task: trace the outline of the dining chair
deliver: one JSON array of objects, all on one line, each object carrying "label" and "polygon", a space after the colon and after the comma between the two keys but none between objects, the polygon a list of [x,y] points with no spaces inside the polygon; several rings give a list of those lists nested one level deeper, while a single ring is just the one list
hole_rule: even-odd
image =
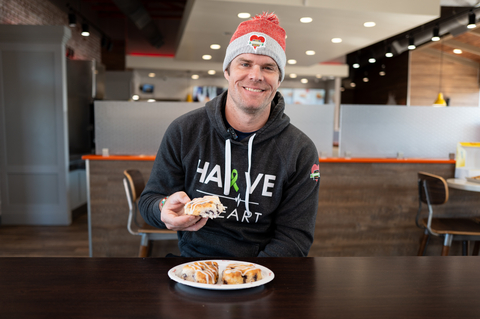
[{"label": "dining chair", "polygon": [[[447,256],[453,240],[462,241],[463,244],[462,255],[468,255],[468,241],[475,241],[473,254],[478,255],[480,238],[480,225],[475,219],[467,218],[460,218],[434,217],[433,206],[443,205],[447,203],[449,199],[449,190],[445,179],[439,176],[424,172],[418,172],[418,180],[419,206],[416,217],[416,225],[424,230],[419,249],[417,255],[421,256],[425,254],[427,244],[431,235],[444,237],[444,241],[441,256]],[[428,208],[428,218],[422,218],[422,204],[426,204]]]},{"label": "dining chair", "polygon": [[139,257],[146,257],[150,256],[151,248],[151,242],[158,240],[167,240],[178,239],[176,231],[156,228],[147,224],[142,220],[140,223],[137,219],[138,207],[138,200],[145,186],[143,176],[139,170],[134,169],[124,170],[124,176],[123,181],[129,208],[129,212],[127,226],[128,231],[133,235],[141,236],[141,240],[139,252]]}]

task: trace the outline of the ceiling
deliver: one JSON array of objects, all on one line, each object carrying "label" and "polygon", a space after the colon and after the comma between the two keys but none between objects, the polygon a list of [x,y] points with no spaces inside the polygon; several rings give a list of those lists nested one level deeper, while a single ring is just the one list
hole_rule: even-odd
[{"label": "ceiling", "polygon": [[[349,70],[343,65],[347,54],[383,41],[397,35],[422,26],[440,17],[440,6],[475,7],[479,1],[475,0],[338,0],[250,0],[245,1],[223,0],[76,0],[70,0],[76,6],[93,11],[97,15],[99,28],[108,37],[125,39],[126,67],[136,69],[156,69],[195,70],[221,69],[226,48],[232,35],[239,23],[245,20],[237,17],[238,12],[247,12],[253,15],[266,11],[275,12],[287,34],[287,59],[296,59],[297,65],[287,65],[287,72],[309,75],[325,72],[340,76]],[[478,31],[474,30],[450,40],[465,43],[465,58],[479,59],[480,53],[471,46],[479,45]],[[131,9],[133,4],[140,5],[152,22],[149,28],[145,27],[145,15],[142,20],[124,10],[129,4]],[[310,17],[314,20],[306,25],[299,22],[300,17]],[[374,21],[377,26],[369,28],[362,26],[367,21]],[[221,46],[220,50],[210,50],[210,45],[215,43]],[[212,55],[212,59],[208,61],[201,59],[204,54]],[[331,38],[342,38],[342,43],[332,43]],[[314,50],[317,54],[310,56],[304,54],[308,50]]]}]

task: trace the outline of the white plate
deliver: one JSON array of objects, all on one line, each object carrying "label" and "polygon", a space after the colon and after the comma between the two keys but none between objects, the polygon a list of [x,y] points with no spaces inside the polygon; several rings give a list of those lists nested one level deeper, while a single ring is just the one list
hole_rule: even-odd
[{"label": "white plate", "polygon": [[[200,260],[203,261],[208,261],[217,262],[219,266],[219,279],[217,284],[209,284],[197,283],[185,280],[179,277],[184,266],[194,262],[190,262],[178,265],[172,268],[168,272],[168,276],[173,280],[181,284],[198,288],[214,290],[224,290],[245,289],[260,286],[265,284],[269,282],[274,279],[274,273],[269,269],[263,266],[253,263],[239,261],[229,260]],[[247,264],[252,264],[261,269],[262,279],[254,282],[249,283],[232,285],[228,285],[222,284],[221,279],[222,274],[227,265],[232,263]]]},{"label": "white plate", "polygon": [[467,179],[466,177],[467,181],[475,183],[480,183],[480,179],[476,179],[467,177]]}]

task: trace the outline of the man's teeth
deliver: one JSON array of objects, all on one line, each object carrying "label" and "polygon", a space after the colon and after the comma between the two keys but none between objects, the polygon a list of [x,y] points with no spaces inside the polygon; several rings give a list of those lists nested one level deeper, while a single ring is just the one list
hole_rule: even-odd
[{"label": "man's teeth", "polygon": [[261,92],[264,90],[258,89],[249,88],[245,87],[246,90],[253,92]]}]

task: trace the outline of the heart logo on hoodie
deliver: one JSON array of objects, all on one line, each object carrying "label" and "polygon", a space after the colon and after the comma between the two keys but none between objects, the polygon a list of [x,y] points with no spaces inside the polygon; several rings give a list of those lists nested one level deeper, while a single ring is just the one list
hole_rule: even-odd
[{"label": "heart logo on hoodie", "polygon": [[265,37],[256,35],[252,35],[249,40],[249,43],[247,44],[251,45],[256,51],[256,48],[265,46]]}]

